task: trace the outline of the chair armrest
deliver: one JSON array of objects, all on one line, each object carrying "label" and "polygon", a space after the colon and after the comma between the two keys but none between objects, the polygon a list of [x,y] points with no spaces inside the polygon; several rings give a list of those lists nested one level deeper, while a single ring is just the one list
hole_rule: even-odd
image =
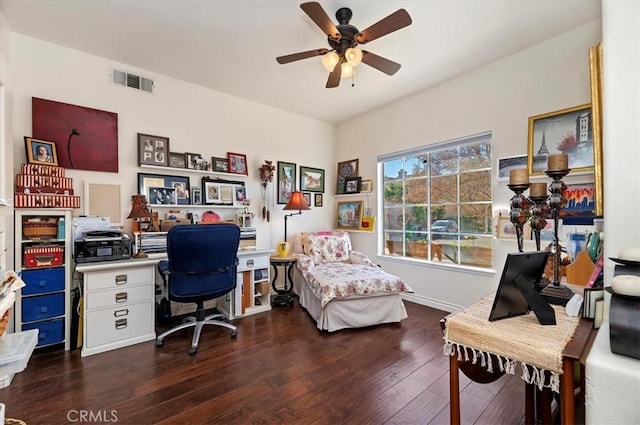
[{"label": "chair armrest", "polygon": [[378,267],[376,264],[371,261],[367,255],[363,253],[358,251],[352,250],[350,253],[349,263],[354,264],[360,264],[367,265],[373,267]]},{"label": "chair armrest", "polygon": [[297,268],[303,272],[309,271],[315,267],[315,263],[312,258],[304,254],[295,254],[297,258]]}]

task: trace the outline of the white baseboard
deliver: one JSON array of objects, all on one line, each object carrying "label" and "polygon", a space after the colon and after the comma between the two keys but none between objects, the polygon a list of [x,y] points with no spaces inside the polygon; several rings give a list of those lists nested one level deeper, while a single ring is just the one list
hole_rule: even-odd
[{"label": "white baseboard", "polygon": [[401,296],[404,300],[412,302],[429,307],[448,312],[451,312],[459,310],[461,306],[451,304],[442,302],[442,301],[425,297],[411,293],[402,293]]}]

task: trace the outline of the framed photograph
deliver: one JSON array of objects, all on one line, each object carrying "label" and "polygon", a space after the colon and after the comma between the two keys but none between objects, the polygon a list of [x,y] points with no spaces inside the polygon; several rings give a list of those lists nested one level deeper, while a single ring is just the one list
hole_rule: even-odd
[{"label": "framed photograph", "polygon": [[[190,204],[190,191],[189,178],[182,176],[161,175],[155,174],[138,173],[138,193],[146,196],[150,204],[153,196],[156,200],[155,205],[162,204],[167,205],[166,198],[169,194],[166,190],[158,195],[158,189],[171,189],[170,194],[172,203],[169,205],[186,205]],[[154,193],[149,189],[155,188]]]},{"label": "framed photograph", "polygon": [[307,192],[303,192],[303,197],[308,206],[312,206],[311,199],[311,193]]},{"label": "framed photograph", "polygon": [[165,137],[144,134],[138,133],[138,142],[139,148],[138,153],[139,161],[139,165],[169,166],[169,138]]},{"label": "framed photograph", "polygon": [[510,169],[526,168],[527,166],[528,155],[519,155],[521,156],[507,157],[498,159],[498,172],[497,181],[509,181]]},{"label": "framed photograph", "polygon": [[151,205],[176,205],[175,194],[175,189],[170,187],[150,187],[149,190],[148,203]]},{"label": "framed photograph", "polygon": [[296,163],[291,163],[278,161],[277,164],[278,191],[277,204],[287,204],[291,193],[296,190]]},{"label": "framed photograph", "polygon": [[185,155],[186,168],[196,170],[207,171],[210,165],[207,160],[206,162],[202,155],[198,153],[190,153],[188,151]]},{"label": "framed photograph", "polygon": [[359,177],[352,178],[350,177],[345,179],[345,186],[344,193],[347,194],[355,194],[360,193],[360,188],[361,178]]},{"label": "framed photograph", "polygon": [[169,155],[169,167],[176,168],[186,168],[186,158],[184,153],[170,152]]},{"label": "framed photograph", "polygon": [[373,180],[371,179],[367,179],[365,180],[361,180],[360,185],[360,193],[371,193],[373,189]]},{"label": "framed photograph", "polygon": [[323,205],[323,194],[319,193],[315,193],[314,196],[314,206],[317,207],[322,207]]},{"label": "framed photograph", "polygon": [[[497,238],[504,239],[517,239],[515,225],[510,221],[509,217],[504,216],[498,218],[497,231]],[[523,227],[523,239],[528,240],[532,238],[531,232],[531,228],[528,221]]]},{"label": "framed photograph", "polygon": [[244,154],[228,152],[227,154],[228,164],[228,172],[230,173],[237,174],[248,175],[247,162],[247,158]]},{"label": "framed photograph", "polygon": [[363,212],[363,201],[350,201],[346,202],[337,202],[336,229],[349,230],[360,230]]},{"label": "framed photograph", "polygon": [[217,172],[222,172],[227,173],[228,171],[228,160],[227,158],[217,157],[212,157],[211,160],[212,167],[212,171]]},{"label": "framed photograph", "polygon": [[337,168],[337,181],[336,194],[345,194],[345,180],[348,178],[353,178],[358,176],[358,169],[359,161],[360,160],[356,159],[340,162],[339,161]]},{"label": "framed photograph", "polygon": [[300,190],[303,191],[316,192],[323,193],[324,189],[325,171],[322,169],[300,166],[299,172],[300,174]]},{"label": "framed photograph", "polygon": [[232,181],[202,177],[203,204],[234,206],[242,206],[247,198],[247,193],[245,183],[241,181]]},{"label": "framed photograph", "polygon": [[591,103],[535,116],[529,117],[528,128],[528,169],[530,175],[542,175],[547,167],[547,156],[555,154],[564,153],[568,155],[568,167],[573,172],[594,170],[594,142]]},{"label": "framed photograph", "polygon": [[191,203],[194,205],[198,205],[202,204],[202,195],[201,188],[197,187],[195,187],[191,189]]},{"label": "framed photograph", "polygon": [[58,166],[58,159],[55,142],[27,137],[25,137],[25,144],[27,160],[28,164],[37,164],[54,166]]}]

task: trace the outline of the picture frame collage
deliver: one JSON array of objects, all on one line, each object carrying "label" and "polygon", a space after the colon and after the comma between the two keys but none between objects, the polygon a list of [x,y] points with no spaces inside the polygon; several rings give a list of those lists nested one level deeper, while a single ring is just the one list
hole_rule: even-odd
[{"label": "picture frame collage", "polygon": [[202,177],[202,187],[190,187],[190,178],[186,176],[180,176],[144,173],[138,173],[138,193],[146,195],[149,205],[166,206],[207,205],[232,206],[236,207],[245,206],[248,201],[246,186],[244,181],[237,181],[222,179],[215,179],[207,177]]},{"label": "picture frame collage", "polygon": [[188,152],[174,152],[170,150],[170,141],[168,137],[157,136],[148,134],[138,133],[138,165],[148,165],[166,167],[176,169],[185,169],[216,173],[234,174],[248,176],[248,163],[246,154],[233,152],[227,152],[225,157],[212,156],[209,160],[200,153]]},{"label": "picture frame collage", "polygon": [[298,166],[294,163],[282,161],[277,161],[277,197],[276,195],[277,204],[285,205],[289,202],[289,197],[291,193],[298,190],[302,192],[307,205],[317,207],[323,207],[323,196],[325,189],[325,170],[318,168],[306,166]]}]

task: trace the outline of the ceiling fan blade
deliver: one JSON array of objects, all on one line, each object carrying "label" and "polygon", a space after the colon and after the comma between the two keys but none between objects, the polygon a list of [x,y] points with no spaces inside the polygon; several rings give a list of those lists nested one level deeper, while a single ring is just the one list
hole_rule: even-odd
[{"label": "ceiling fan blade", "polygon": [[356,35],[355,40],[360,44],[365,44],[390,33],[405,27],[411,24],[412,20],[408,13],[405,9],[400,9],[395,12],[370,26]]},{"label": "ceiling fan blade", "polygon": [[394,75],[401,67],[401,65],[397,63],[390,60],[367,51],[362,50],[362,62],[388,75]]},{"label": "ceiling fan blade", "polygon": [[307,2],[300,5],[301,9],[310,17],[317,26],[321,28],[328,37],[336,41],[341,39],[341,34],[333,23],[320,4],[316,2]]},{"label": "ceiling fan blade", "polygon": [[341,77],[342,67],[342,60],[340,60],[335,66],[333,70],[330,74],[327,81],[326,86],[326,88],[334,88],[339,86]]},{"label": "ceiling fan blade", "polygon": [[326,54],[329,50],[325,48],[318,49],[302,52],[292,54],[278,57],[276,58],[277,62],[281,64],[285,64],[296,61]]}]

